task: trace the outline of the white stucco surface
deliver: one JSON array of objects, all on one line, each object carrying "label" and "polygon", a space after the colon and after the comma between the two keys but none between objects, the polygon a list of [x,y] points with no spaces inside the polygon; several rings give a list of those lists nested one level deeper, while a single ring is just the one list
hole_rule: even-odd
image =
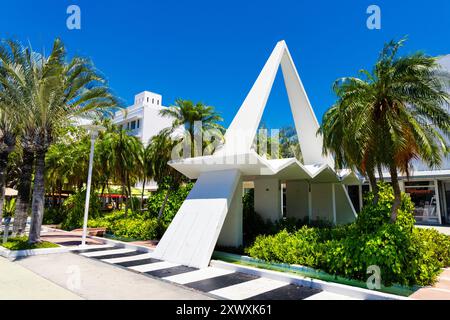
[{"label": "white stucco surface", "polygon": [[226,171],[219,171],[202,174],[199,178],[178,212],[156,248],[154,252],[154,257],[162,260],[194,267],[202,268],[207,267],[227,214],[232,203],[233,198],[241,177],[239,170],[228,170]]}]

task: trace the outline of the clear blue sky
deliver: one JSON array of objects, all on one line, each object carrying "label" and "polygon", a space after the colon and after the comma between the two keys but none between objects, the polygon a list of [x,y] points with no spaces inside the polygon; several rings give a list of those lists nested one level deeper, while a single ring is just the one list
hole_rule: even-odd
[{"label": "clear blue sky", "polygon": [[[402,53],[420,50],[432,55],[450,54],[450,0],[435,0],[383,1],[379,0],[315,1],[234,1],[206,1],[130,0],[126,1],[86,0],[54,0],[22,1],[2,1],[0,15],[0,38],[13,37],[23,41],[30,41],[35,50],[49,49],[55,37],[61,37],[70,53],[90,57],[107,78],[115,93],[131,105],[134,94],[146,89],[162,94],[164,105],[169,105],[178,97],[206,103],[215,106],[225,119],[224,125],[229,124],[277,41],[286,40],[319,121],[325,111],[335,100],[330,87],[335,78],[355,74],[361,68],[371,68],[384,42],[407,35],[409,39]],[[279,76],[262,120],[271,128],[291,123],[286,94]],[[372,3],[381,7],[382,30],[369,30],[366,26],[366,9]],[[66,27],[66,9],[72,3],[81,7],[81,30],[70,31]]]}]

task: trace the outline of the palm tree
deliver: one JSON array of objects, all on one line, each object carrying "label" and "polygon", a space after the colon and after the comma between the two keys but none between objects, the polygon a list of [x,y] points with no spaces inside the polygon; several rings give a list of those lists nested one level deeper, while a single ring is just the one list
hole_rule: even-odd
[{"label": "palm tree", "polygon": [[89,60],[78,57],[66,62],[66,52],[64,46],[60,40],[56,38],[49,57],[33,52],[31,48],[22,46],[16,42],[13,46],[11,40],[1,50],[3,56],[9,59],[2,59],[8,76],[15,80],[15,85],[11,90],[20,91],[20,105],[27,106],[23,114],[22,134],[21,138],[24,151],[35,154],[35,164],[34,185],[32,201],[32,220],[29,238],[30,244],[40,241],[40,232],[43,215],[45,188],[45,158],[48,148],[52,144],[55,132],[67,123],[71,117],[95,110],[106,109],[117,105],[118,101],[113,97],[104,80],[94,68]]},{"label": "palm tree", "polygon": [[[9,120],[8,113],[2,107],[0,110],[0,225],[1,225],[3,213],[3,206],[5,198],[6,176],[6,170],[8,163],[9,154],[13,151],[16,143],[16,131],[13,125],[13,121]],[[1,99],[0,103],[2,103]]]},{"label": "palm tree", "polygon": [[18,89],[18,84],[24,80],[9,71],[16,69],[18,74],[22,70],[20,64],[16,63],[21,61],[22,57],[19,53],[19,45],[13,41],[5,41],[0,44],[0,223],[1,223],[5,189],[5,177],[9,154],[14,150],[21,123],[21,118],[25,112],[23,101],[22,91]]},{"label": "palm tree", "polygon": [[397,57],[398,50],[403,45],[404,40],[397,42],[392,41],[386,44],[372,72],[362,70],[365,79],[353,78],[343,78],[336,81],[333,87],[338,97],[338,102],[326,114],[320,131],[324,134],[324,148],[334,153],[338,165],[346,164],[366,172],[372,185],[377,185],[373,181],[375,168],[384,167],[389,169],[395,197],[392,208],[391,221],[395,223],[401,200],[401,192],[398,179],[398,171],[409,175],[411,160],[420,158],[431,167],[440,166],[442,157],[448,153],[448,147],[445,138],[449,136],[450,116],[445,108],[450,98],[447,91],[450,80],[450,74],[441,70],[435,58],[418,53],[403,57]]},{"label": "palm tree", "polygon": [[157,183],[158,185],[158,189],[166,189],[165,199],[159,211],[158,218],[161,218],[171,191],[175,190],[179,187],[183,180],[184,176],[176,170],[171,167],[168,163],[172,158],[172,152],[179,141],[171,138],[171,130],[161,130],[161,133],[152,138],[146,150],[145,162],[144,166],[149,167],[149,171],[148,172]]},{"label": "palm tree", "polygon": [[[122,188],[122,195],[125,195],[131,201],[131,186],[138,181],[141,176],[143,146],[141,141],[136,137],[128,135],[127,131],[117,128],[115,130],[104,133],[99,140],[98,147],[98,156],[103,161],[102,165],[107,168],[109,174],[111,179],[121,184]],[[126,201],[126,213],[127,211],[130,201]]]},{"label": "palm tree", "polygon": [[[191,156],[199,156],[202,151],[197,149],[204,146],[196,146],[195,143],[191,143],[194,139],[196,133],[200,134],[209,129],[217,129],[223,132],[223,127],[217,123],[223,120],[214,110],[214,107],[205,105],[201,103],[194,104],[192,101],[187,100],[177,99],[174,106],[171,106],[160,111],[161,116],[173,118],[172,130],[174,130],[180,127],[184,127],[188,134],[189,142],[191,146]],[[200,128],[201,132],[197,133],[196,130],[196,122],[201,122],[202,127]]]}]

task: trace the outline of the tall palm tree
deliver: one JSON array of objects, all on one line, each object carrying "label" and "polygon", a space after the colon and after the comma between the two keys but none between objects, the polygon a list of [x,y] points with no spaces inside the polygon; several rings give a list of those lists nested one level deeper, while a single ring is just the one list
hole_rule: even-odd
[{"label": "tall palm tree", "polygon": [[[191,156],[199,156],[202,151],[197,149],[204,147],[202,146],[197,146],[193,143],[195,134],[202,134],[205,130],[214,129],[223,130],[223,127],[217,123],[223,120],[218,113],[214,111],[214,107],[205,105],[199,102],[195,104],[191,101],[187,100],[177,99],[174,105],[163,109],[159,112],[163,116],[173,118],[172,130],[183,126],[188,134],[187,138],[189,141],[191,148]],[[196,133],[195,123],[199,121],[202,123],[201,132]]]},{"label": "tall palm tree", "polygon": [[172,153],[175,147],[180,142],[171,137],[171,130],[165,129],[151,139],[146,151],[145,162],[144,166],[149,167],[149,171],[148,172],[158,185],[158,189],[165,189],[166,191],[165,198],[158,214],[158,218],[161,218],[163,213],[171,191],[176,190],[183,181],[184,176],[176,170],[171,167],[168,163],[172,158]]},{"label": "tall palm tree", "polygon": [[11,62],[11,67],[5,68],[9,77],[14,79],[16,85],[13,89],[20,92],[22,105],[27,106],[23,115],[22,136],[24,151],[35,153],[35,169],[32,202],[32,220],[29,237],[29,243],[39,242],[44,207],[45,183],[44,173],[46,153],[54,138],[54,133],[68,122],[71,117],[95,110],[108,109],[119,104],[111,93],[102,77],[94,68],[91,62],[85,58],[75,57],[66,63],[66,49],[60,40],[56,38],[49,56],[42,55],[35,52],[29,47],[24,47],[16,42],[14,46],[10,45],[12,41],[1,49],[2,55],[10,58],[2,61]]},{"label": "tall palm tree", "polygon": [[[131,201],[131,187],[142,176],[141,172],[142,164],[143,144],[137,137],[131,136],[124,130],[117,128],[115,130],[104,133],[98,143],[98,154],[104,163],[102,165],[108,168],[108,173],[112,176],[108,177],[122,186],[122,195],[124,195]],[[128,209],[128,204],[134,202],[126,201],[126,209]]]},{"label": "tall palm tree", "polygon": [[388,167],[395,197],[392,208],[391,221],[396,221],[397,212],[401,202],[401,191],[399,186],[398,171],[408,174],[412,160],[420,158],[431,167],[439,166],[444,155],[449,152],[445,137],[449,137],[450,127],[450,115],[446,108],[450,98],[448,91],[450,80],[450,74],[440,69],[436,58],[417,53],[403,57],[397,57],[399,48],[403,45],[404,40],[397,42],[391,41],[385,45],[372,72],[362,70],[365,79],[353,78],[343,78],[337,81],[334,86],[338,96],[338,103],[326,113],[321,130],[324,134],[327,146],[337,157],[363,169],[368,167],[372,173],[377,166]]},{"label": "tall palm tree", "polygon": [[[11,41],[2,41],[0,44],[0,223],[1,221],[4,200],[5,182],[5,172],[8,161],[9,154],[13,151],[16,144],[17,136],[21,127],[23,117],[26,113],[24,106],[23,93],[19,88],[23,82],[23,78],[16,76],[16,74],[25,72],[24,68],[21,64],[23,57],[20,53],[20,46],[17,42]],[[10,72],[13,70],[18,70],[15,72]],[[20,192],[18,197],[20,200]]]},{"label": "tall palm tree", "polygon": [[[6,170],[8,163],[9,154],[13,151],[16,143],[16,131],[13,124],[13,121],[10,121],[8,114],[9,112],[4,111],[7,109],[0,108],[0,225],[1,225],[3,214],[3,207],[5,198],[6,176]],[[0,103],[2,103],[1,96],[0,97]]]}]

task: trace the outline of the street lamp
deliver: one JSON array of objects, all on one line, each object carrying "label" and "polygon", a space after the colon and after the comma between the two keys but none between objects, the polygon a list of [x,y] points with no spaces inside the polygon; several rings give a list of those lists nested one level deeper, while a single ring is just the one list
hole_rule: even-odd
[{"label": "street lamp", "polygon": [[107,129],[103,126],[97,125],[82,125],[80,126],[87,130],[90,134],[91,140],[89,164],[88,175],[86,194],[85,206],[84,217],[83,227],[82,240],[81,246],[86,246],[87,228],[89,208],[90,194],[92,176],[92,172],[94,155],[94,151],[95,141],[98,136],[98,133]]}]

